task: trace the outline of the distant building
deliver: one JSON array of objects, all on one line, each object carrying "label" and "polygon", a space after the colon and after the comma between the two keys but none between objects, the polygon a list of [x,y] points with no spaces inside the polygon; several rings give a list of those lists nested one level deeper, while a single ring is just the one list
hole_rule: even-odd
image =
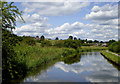
[{"label": "distant building", "polygon": [[108,44],[104,43],[102,45],[103,47],[107,45]]},{"label": "distant building", "polygon": [[36,40],[40,40],[40,38],[38,37],[35,38]]},{"label": "distant building", "polygon": [[94,46],[98,46],[100,44],[96,43],[94,44],[92,45]]}]

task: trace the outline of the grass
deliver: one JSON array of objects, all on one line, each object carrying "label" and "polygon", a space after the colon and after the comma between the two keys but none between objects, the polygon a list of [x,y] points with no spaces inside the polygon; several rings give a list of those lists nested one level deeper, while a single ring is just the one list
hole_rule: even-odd
[{"label": "grass", "polygon": [[81,46],[81,51],[80,49],[81,52],[85,51],[98,50],[105,50],[109,48],[107,47],[95,46]]},{"label": "grass", "polygon": [[[42,47],[41,48],[40,43],[36,43],[36,45],[34,46],[30,46],[23,43],[14,47],[14,50],[17,54],[16,60],[20,63],[25,63],[25,66],[26,64],[28,70],[29,70],[36,67],[42,65],[40,64],[44,64],[56,59],[62,59],[66,58],[66,56],[72,57],[73,56],[77,53],[75,50],[76,49],[68,48],[61,47],[63,48],[58,48],[53,46],[49,47]],[[102,47],[88,46],[82,46],[80,50],[79,48],[80,53],[81,51],[94,50],[98,50],[107,49],[106,47]]]},{"label": "grass", "polygon": [[70,57],[69,59],[73,57],[74,60],[74,56],[76,56],[82,52],[80,51],[91,50],[95,50],[106,49],[106,47],[96,47],[92,46],[86,47],[88,46],[82,46],[82,48],[76,50],[72,48],[64,48],[66,47],[59,48],[55,46],[43,47],[42,48],[40,43],[35,43],[37,44],[33,46],[27,45],[26,44],[22,42],[21,44],[14,47],[14,51],[15,51],[17,55],[16,56],[16,60],[18,64],[22,64],[23,65],[18,67],[24,67],[26,71],[26,72],[31,71],[36,68],[42,66],[44,66],[50,62],[50,63],[57,60],[62,61],[66,61],[64,62],[70,63],[68,59],[67,61],[68,57]]},{"label": "grass", "polygon": [[[21,63],[25,63],[27,67],[28,71],[29,70],[36,67],[42,65],[40,64],[44,64],[47,63],[56,59],[61,59],[62,56],[63,58],[62,53],[67,49],[68,50],[68,48],[63,48],[49,47],[43,47],[37,46],[40,44],[38,44],[35,46],[31,46],[20,44],[22,45],[16,45],[18,46],[14,47],[14,49],[17,54],[16,60]],[[69,50],[74,51],[74,49],[69,49]]]},{"label": "grass", "polygon": [[120,64],[120,57],[117,56],[111,53],[107,52],[104,50],[105,51],[101,51],[101,52],[105,57],[114,62],[118,64]]}]

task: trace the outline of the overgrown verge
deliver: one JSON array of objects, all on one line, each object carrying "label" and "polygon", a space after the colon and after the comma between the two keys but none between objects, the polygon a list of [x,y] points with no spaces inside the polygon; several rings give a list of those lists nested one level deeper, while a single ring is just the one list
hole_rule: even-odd
[{"label": "overgrown verge", "polygon": [[83,52],[95,50],[107,50],[108,48],[109,47],[105,47],[95,46],[97,47],[93,46],[82,46],[80,50],[80,52]]},{"label": "overgrown verge", "polygon": [[105,51],[101,51],[101,54],[110,61],[117,65],[120,65],[120,57],[113,54],[109,52],[107,52],[104,50]]},{"label": "overgrown verge", "polygon": [[[22,44],[20,45],[13,46],[15,47],[13,48],[15,53],[16,53],[16,57],[14,61],[18,62],[16,63],[18,64],[22,64],[22,66],[18,66],[18,67],[22,67],[26,68],[22,70],[20,69],[21,71],[25,71],[17,74],[22,76],[20,77],[23,78],[26,74],[27,76],[27,72],[32,70],[33,69],[42,65],[44,65],[52,61],[58,60],[62,61],[60,60],[64,61],[65,58],[71,56],[69,57],[74,57],[76,53],[77,53],[75,49],[69,48],[65,48],[49,47],[43,47],[39,46],[35,45],[37,46],[31,46],[30,44],[30,46]],[[19,72],[19,71],[20,70],[16,71]],[[16,77],[12,78],[15,79],[15,78]],[[14,73],[14,70],[13,71]]]}]

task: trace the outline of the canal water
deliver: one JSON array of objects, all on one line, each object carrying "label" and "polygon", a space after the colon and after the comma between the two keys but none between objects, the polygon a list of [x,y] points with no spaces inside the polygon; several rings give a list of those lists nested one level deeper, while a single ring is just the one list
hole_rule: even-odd
[{"label": "canal water", "polygon": [[[116,69],[116,66],[112,64],[106,59],[101,55],[99,51],[96,51],[92,52],[85,52],[78,57],[79,56],[72,58],[67,59],[69,60],[53,63],[55,64],[45,67],[44,67],[36,72],[36,71],[32,71],[33,75],[31,75],[25,78],[20,82],[118,82],[120,77],[119,77],[118,73],[119,71],[117,67]],[[35,74],[33,73],[35,72]]]}]

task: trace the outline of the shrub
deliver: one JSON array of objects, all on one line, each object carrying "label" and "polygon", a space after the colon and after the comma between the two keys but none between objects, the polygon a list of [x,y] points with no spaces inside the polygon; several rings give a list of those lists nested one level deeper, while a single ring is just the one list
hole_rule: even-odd
[{"label": "shrub", "polygon": [[31,39],[27,39],[26,42],[26,44],[34,46],[32,45],[36,45],[36,44],[35,40]]},{"label": "shrub", "polygon": [[118,44],[117,46],[116,44],[113,48],[113,52],[117,52],[116,53],[120,52]]},{"label": "shrub", "polygon": [[113,52],[120,53],[120,41],[116,41],[118,42],[115,42],[110,45],[109,45],[108,49]]},{"label": "shrub", "polygon": [[60,48],[63,47],[64,47],[64,41],[62,40],[60,40],[56,42],[55,43],[54,45]]},{"label": "shrub", "polygon": [[63,57],[65,57],[74,53],[74,51],[72,50],[65,49],[63,53],[62,54]]},{"label": "shrub", "polygon": [[19,41],[17,35],[11,34],[8,30],[2,29],[2,72],[5,74],[2,74],[3,82],[5,80],[9,80],[13,78],[16,78],[24,76],[22,75],[25,74],[25,71],[22,71],[24,68],[24,70],[26,69],[22,66],[24,65],[25,66],[25,64],[18,63],[18,61],[16,59],[16,53],[14,51],[13,47],[17,45],[15,44],[18,44]]},{"label": "shrub", "polygon": [[50,41],[44,40],[45,41],[41,41],[41,45],[42,47],[47,46],[45,47],[50,46],[52,45]]},{"label": "shrub", "polygon": [[91,45],[87,43],[83,43],[85,44],[82,44],[82,46],[89,46]]},{"label": "shrub", "polygon": [[67,39],[66,41],[65,39],[64,45],[65,47],[77,49],[77,48],[81,47],[81,41],[79,40],[75,40]]}]

